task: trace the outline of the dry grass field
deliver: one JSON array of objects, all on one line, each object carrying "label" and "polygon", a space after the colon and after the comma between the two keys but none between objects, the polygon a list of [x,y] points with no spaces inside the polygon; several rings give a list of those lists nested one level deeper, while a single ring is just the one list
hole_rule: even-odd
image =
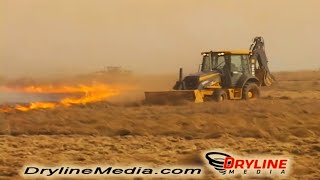
[{"label": "dry grass field", "polygon": [[[199,104],[190,103],[173,105],[147,105],[142,100],[144,90],[159,90],[168,89],[174,82],[174,76],[157,77],[157,80],[144,78],[143,80],[135,79],[138,88],[105,102],[100,102],[91,104],[23,112],[0,113],[0,179],[21,179],[19,173],[23,165],[29,164],[58,165],[68,164],[85,165],[103,164],[114,165],[127,165],[144,164],[153,166],[174,165],[202,165],[201,152],[215,148],[225,149],[230,152],[241,155],[260,154],[289,156],[293,162],[288,179],[320,179],[320,71],[303,71],[299,72],[282,72],[276,73],[277,83],[271,87],[262,88],[262,99],[251,101],[229,101],[220,103],[210,102]],[[209,171],[204,179],[211,179],[216,176]]]}]

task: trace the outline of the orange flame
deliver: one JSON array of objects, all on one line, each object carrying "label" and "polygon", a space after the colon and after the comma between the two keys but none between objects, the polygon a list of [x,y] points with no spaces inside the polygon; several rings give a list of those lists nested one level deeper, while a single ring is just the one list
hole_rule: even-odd
[{"label": "orange flame", "polygon": [[[124,88],[123,86],[111,86],[106,84],[98,83],[93,83],[92,85],[88,85],[66,86],[55,86],[51,85],[45,86],[30,86],[19,88],[14,88],[10,90],[15,92],[32,93],[48,93],[46,94],[55,93],[80,93],[83,95],[79,97],[68,97],[64,98],[57,102],[33,102],[27,105],[16,105],[13,107],[4,107],[0,108],[0,112],[9,112],[15,110],[23,111],[27,111],[35,109],[47,109],[54,108],[60,106],[70,106],[76,104],[86,104],[92,102],[96,102],[101,101],[113,96],[119,95]],[[11,88],[6,88],[7,90]]]},{"label": "orange flame", "polygon": [[16,104],[15,109],[22,111],[25,111],[23,112],[28,111],[34,109],[44,109],[53,108],[57,105],[54,103],[38,102],[34,102],[27,106],[17,105]]}]

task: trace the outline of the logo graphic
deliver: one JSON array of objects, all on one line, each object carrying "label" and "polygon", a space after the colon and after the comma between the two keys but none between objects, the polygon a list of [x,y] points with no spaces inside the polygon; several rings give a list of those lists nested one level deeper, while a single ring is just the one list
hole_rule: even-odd
[{"label": "logo graphic", "polygon": [[224,167],[225,158],[228,157],[232,157],[229,155],[224,153],[218,152],[211,152],[207,153],[205,157],[206,157],[206,158],[209,162],[210,165],[214,167],[217,171],[223,175],[227,174],[226,173],[226,169]]},{"label": "logo graphic", "polygon": [[272,158],[265,156],[243,157],[230,155],[227,153],[215,151],[205,153],[205,158],[207,162],[213,170],[222,176],[234,175],[238,174],[243,175],[250,175],[254,176],[257,175],[280,176],[287,175],[289,168],[289,158],[277,157],[272,156]]}]

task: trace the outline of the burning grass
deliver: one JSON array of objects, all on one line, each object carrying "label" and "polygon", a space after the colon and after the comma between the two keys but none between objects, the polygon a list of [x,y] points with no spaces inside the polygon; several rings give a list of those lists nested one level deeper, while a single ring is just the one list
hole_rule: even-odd
[{"label": "burning grass", "polygon": [[53,85],[47,85],[39,86],[31,85],[33,86],[13,87],[2,87],[1,90],[7,92],[14,92],[30,94],[36,95],[39,94],[54,94],[61,93],[59,94],[70,95],[55,102],[32,102],[29,104],[19,104],[8,106],[4,106],[0,108],[0,112],[10,112],[15,110],[22,111],[27,111],[37,109],[49,109],[54,108],[60,106],[69,106],[77,104],[85,104],[105,100],[111,97],[119,95],[123,90],[128,89],[122,85],[111,85],[103,83],[94,83],[90,84],[83,84],[71,86]]}]

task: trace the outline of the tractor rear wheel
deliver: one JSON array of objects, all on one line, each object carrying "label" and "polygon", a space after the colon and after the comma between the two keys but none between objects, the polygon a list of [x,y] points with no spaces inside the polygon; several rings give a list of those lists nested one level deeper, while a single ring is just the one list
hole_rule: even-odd
[{"label": "tractor rear wheel", "polygon": [[213,97],[214,101],[219,102],[227,100],[227,96],[228,97],[226,92],[222,90],[217,90],[213,93]]},{"label": "tractor rear wheel", "polygon": [[243,88],[242,95],[243,99],[247,100],[256,99],[260,97],[260,90],[257,84],[255,83],[246,83]]}]

